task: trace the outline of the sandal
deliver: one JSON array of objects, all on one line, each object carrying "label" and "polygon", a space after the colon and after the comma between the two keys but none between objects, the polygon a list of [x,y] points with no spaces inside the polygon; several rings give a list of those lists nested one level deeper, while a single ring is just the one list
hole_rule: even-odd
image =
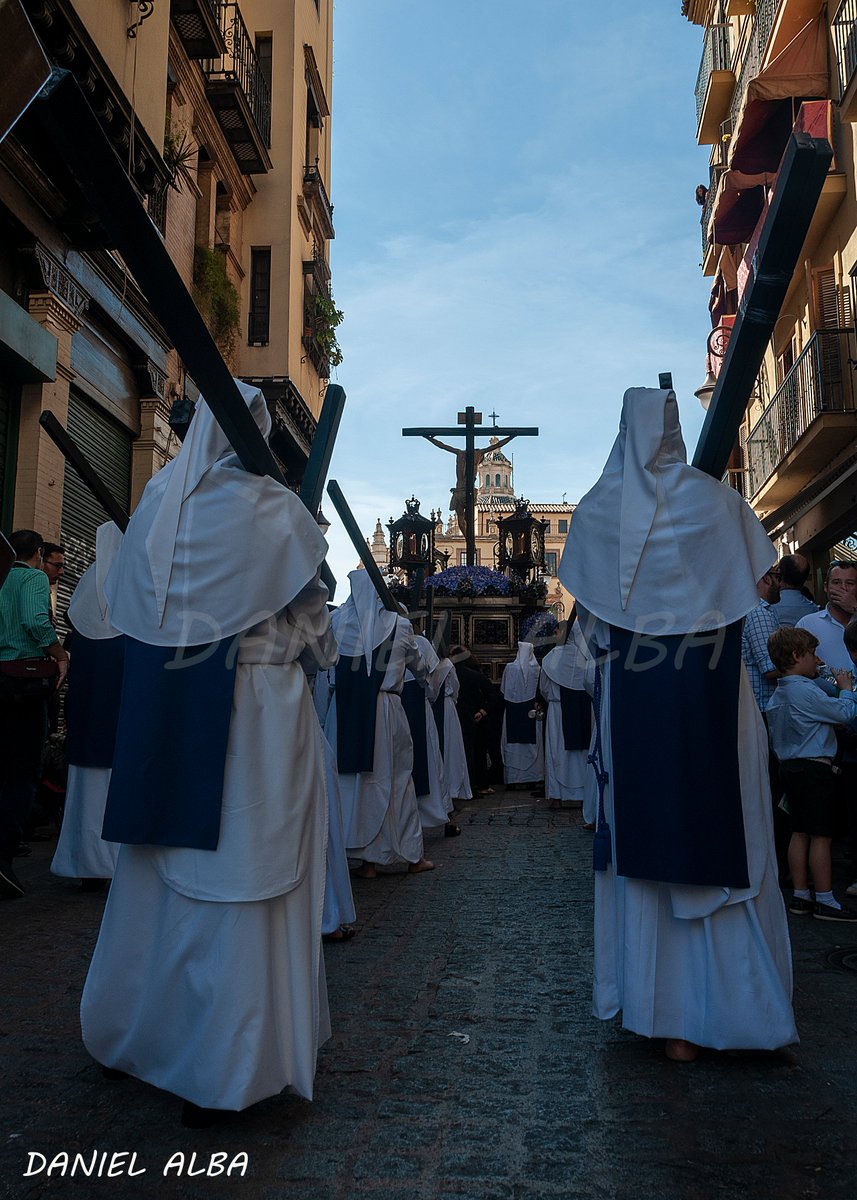
[{"label": "sandal", "polygon": [[325,943],[339,943],[349,941],[355,936],[357,931],[355,927],[351,926],[341,925],[338,930],[328,934],[322,934],[322,941]]}]

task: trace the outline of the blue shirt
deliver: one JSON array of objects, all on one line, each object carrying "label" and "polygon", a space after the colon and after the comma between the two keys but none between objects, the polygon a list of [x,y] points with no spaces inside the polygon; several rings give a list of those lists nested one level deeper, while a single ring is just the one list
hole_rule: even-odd
[{"label": "blue shirt", "polygon": [[774,695],[766,709],[772,749],[780,761],[798,758],[834,757],[837,747],[834,725],[847,724],[857,716],[857,695],[850,691],[843,691],[838,699],[828,696],[808,677],[797,675],[780,677]]},{"label": "blue shirt", "polygon": [[798,589],[786,588],[781,590],[779,601],[775,608],[781,627],[793,627],[803,617],[819,612],[819,606],[804,596]]},{"label": "blue shirt", "polygon": [[768,653],[768,639],[780,626],[775,608],[766,601],[760,599],[758,606],[746,615],[742,637],[742,658],[746,666],[755,697],[760,710],[764,711],[774,692],[775,683],[763,678],[766,673],[775,672],[776,668]]},{"label": "blue shirt", "polygon": [[806,629],[818,639],[819,643],[816,653],[824,662],[831,673],[835,670],[842,669],[851,670],[852,666],[850,656],[844,644],[844,627],[826,608],[801,618],[797,623],[797,628]]}]

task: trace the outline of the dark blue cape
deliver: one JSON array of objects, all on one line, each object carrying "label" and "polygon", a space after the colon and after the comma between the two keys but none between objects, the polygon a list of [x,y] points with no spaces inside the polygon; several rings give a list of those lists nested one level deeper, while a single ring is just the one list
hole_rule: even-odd
[{"label": "dark blue cape", "polygon": [[443,757],[445,746],[445,694],[442,690],[441,693],[434,701],[431,706],[438,734],[439,748]]},{"label": "dark blue cape", "polygon": [[105,639],[90,639],[74,629],[71,640],[71,651],[65,712],[67,729],[65,750],[68,763],[77,767],[106,769],[112,767],[113,761],[122,685],[125,639],[123,635]]},{"label": "dark blue cape", "polygon": [[528,716],[535,704],[535,699],[525,701],[515,702],[504,700],[506,723],[506,742],[510,744],[536,744],[536,721]]},{"label": "dark blue cape", "polygon": [[425,690],[417,680],[407,680],[404,685],[402,695],[402,702],[408,722],[413,743],[413,761],[412,776],[417,797],[428,794],[430,790],[427,743]]},{"label": "dark blue cape", "polygon": [[740,888],[749,886],[738,764],[738,702],[741,662],[741,621],[721,630],[693,635],[659,636],[649,644],[635,644],[633,632],[611,626],[610,705],[614,826],[617,875],[663,882]]},{"label": "dark blue cape", "polygon": [[176,648],[147,645],[127,637],[122,695],[113,767],[102,834],[105,839],[122,843],[173,846],[215,850],[219,839],[223,782],[235,677],[234,637],[206,646],[184,648],[182,666],[167,666],[176,659]]},{"label": "dark blue cape", "polygon": [[340,656],[335,668],[336,717],[337,725],[337,767],[340,774],[370,773],[373,769],[378,698],[389,658],[394,634],[374,649],[372,671],[367,673],[365,656],[352,657]]},{"label": "dark blue cape", "polygon": [[560,685],[561,719],[564,747],[567,752],[588,750],[592,731],[592,700],[587,693]]}]

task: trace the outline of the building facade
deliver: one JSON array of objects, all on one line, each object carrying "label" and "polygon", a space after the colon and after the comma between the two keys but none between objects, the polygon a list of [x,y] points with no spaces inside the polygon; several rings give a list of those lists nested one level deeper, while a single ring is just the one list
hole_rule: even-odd
[{"label": "building facade", "polygon": [[853,0],[825,4],[818,0],[683,0],[682,13],[703,31],[703,49],[696,89],[697,141],[711,148],[709,179],[696,190],[702,209],[702,270],[712,281],[710,308],[712,331],[703,352],[709,379],[719,376],[731,333],[754,278],[760,241],[776,193],[782,156],[794,133],[827,139],[835,152],[780,312],[773,314],[772,332],[729,465],[728,480],[742,491],[782,552],[799,550],[811,557],[817,592],[829,558],[851,548],[857,524],[857,399],[853,374],[857,356],[854,321],[857,293],[857,195],[854,190],[857,119],[857,3]]},{"label": "building facade", "polygon": [[[50,66],[71,71],[124,165],[233,373],[261,386],[275,420],[272,447],[290,479],[298,479],[310,446],[331,365],[337,361],[336,314],[330,292],[329,243],[334,234],[329,198],[333,0],[160,0],[156,4],[97,0],[13,0],[25,14]],[[37,424],[46,408],[67,428],[122,505],[132,509],[150,476],[170,458],[179,444],[169,422],[173,403],[199,394],[151,307],[100,228],[28,112],[0,145],[0,393],[0,529],[30,527],[67,546],[67,592],[93,557],[95,529],[105,515]]]}]

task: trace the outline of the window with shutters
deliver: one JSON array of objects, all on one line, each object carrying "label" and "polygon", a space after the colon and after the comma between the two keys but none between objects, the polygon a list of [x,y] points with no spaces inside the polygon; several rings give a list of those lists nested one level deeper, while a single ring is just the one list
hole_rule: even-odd
[{"label": "window with shutters", "polygon": [[[114,497],[126,509],[130,508],[131,480],[131,433],[73,388],[69,394],[68,432]],[[65,560],[66,570],[58,586],[57,605],[58,617],[63,620],[73,591],[84,571],[94,561],[96,532],[99,525],[109,518],[73,468],[66,464],[65,468],[60,540],[66,548]]]},{"label": "window with shutters", "polygon": [[263,346],[269,343],[271,282],[271,247],[252,247],[251,252],[250,297],[248,328],[248,342],[252,345]]}]

